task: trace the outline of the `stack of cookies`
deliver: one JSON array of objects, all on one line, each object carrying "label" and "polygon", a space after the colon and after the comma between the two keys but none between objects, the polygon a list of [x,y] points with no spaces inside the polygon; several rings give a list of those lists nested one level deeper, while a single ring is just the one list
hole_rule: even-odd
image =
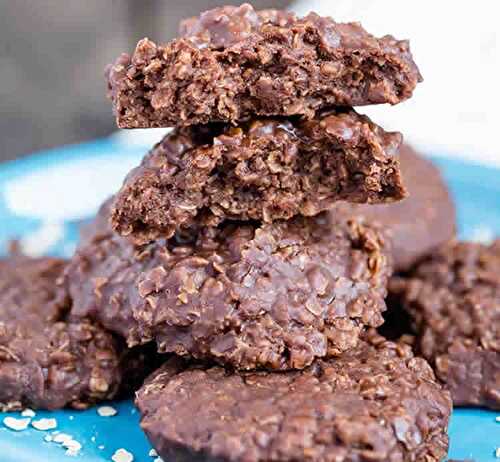
[{"label": "stack of cookies", "polygon": [[[406,41],[371,36],[358,23],[340,24],[312,13],[303,18],[278,10],[256,11],[248,4],[211,10],[181,23],[179,37],[163,46],[142,39],[131,56],[123,54],[107,71],[109,93],[120,128],[173,127],[126,178],[120,191],[103,205],[96,219],[84,229],[78,250],[69,263],[45,261],[39,270],[20,256],[10,260],[31,270],[11,270],[12,280],[22,273],[24,289],[7,294],[21,306],[32,282],[49,276],[48,289],[38,304],[60,307],[45,325],[70,339],[60,349],[40,335],[37,341],[50,353],[35,360],[19,338],[0,345],[0,379],[10,377],[9,395],[0,390],[0,402],[52,408],[68,404],[79,407],[110,397],[143,378],[159,360],[164,364],[149,377],[136,395],[144,430],[164,460],[255,461],[442,461],[447,455],[451,395],[436,378],[428,360],[451,390],[456,404],[500,406],[499,370],[500,246],[449,242],[455,235],[455,211],[447,189],[435,167],[402,143],[401,134],[387,132],[351,107],[371,104],[398,103],[410,97],[421,78]],[[46,371],[48,360],[58,381],[40,377],[38,401],[23,379],[24,363]],[[59,391],[56,399],[45,390]],[[17,317],[5,314],[15,326]]]},{"label": "stack of cookies", "polygon": [[112,231],[100,233],[78,252],[69,269],[70,292],[81,317],[91,316],[125,337],[130,346],[155,340],[159,352],[174,354],[146,383],[137,396],[143,427],[164,460],[239,460],[243,461],[328,460],[441,460],[447,451],[446,427],[451,405],[425,360],[413,358],[409,345],[390,343],[370,329],[382,325],[388,281],[393,271],[391,244],[386,231],[351,209],[349,204],[385,204],[406,198],[398,154],[402,139],[400,133],[388,133],[351,106],[399,102],[409,98],[420,77],[405,41],[370,36],[359,24],[339,24],[313,14],[301,19],[282,11],[256,11],[250,6],[216,8],[181,24],[180,37],[162,47],[144,38],[131,56],[123,55],[107,72],[109,91],[120,128],[175,127],[127,177],[121,190],[101,211],[105,228],[109,217]]}]

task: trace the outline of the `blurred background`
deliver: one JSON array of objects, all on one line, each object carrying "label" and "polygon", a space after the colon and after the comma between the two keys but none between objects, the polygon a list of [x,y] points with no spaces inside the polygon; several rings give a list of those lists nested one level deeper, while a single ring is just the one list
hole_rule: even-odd
[{"label": "blurred background", "polygon": [[[63,144],[86,140],[105,135],[116,129],[109,102],[105,98],[104,68],[121,53],[132,51],[138,40],[146,36],[158,42],[166,41],[175,36],[179,20],[222,4],[240,4],[242,1],[218,0],[0,0],[0,161],[14,158],[30,152]],[[253,4],[260,8],[273,6],[284,7],[288,2],[281,0],[256,0]]]},{"label": "blurred background", "polygon": [[[99,137],[116,130],[110,104],[106,101],[103,68],[123,51],[132,51],[137,41],[145,35],[158,42],[167,41],[176,34],[178,20],[221,4],[240,3],[224,0],[0,0],[0,161],[15,158],[37,150]],[[303,15],[312,9],[341,21],[360,20],[367,30],[377,35],[392,34],[399,38],[410,38],[415,58],[426,81],[418,87],[412,100],[392,108],[385,106],[361,109],[385,128],[402,131],[407,139],[427,151],[465,157],[488,163],[500,163],[500,144],[497,137],[499,121],[496,111],[500,104],[500,30],[497,25],[500,14],[500,2],[495,0],[457,1],[450,0],[411,2],[396,0],[254,0],[255,8],[289,6]],[[125,136],[136,137],[141,135],[129,133]]]}]

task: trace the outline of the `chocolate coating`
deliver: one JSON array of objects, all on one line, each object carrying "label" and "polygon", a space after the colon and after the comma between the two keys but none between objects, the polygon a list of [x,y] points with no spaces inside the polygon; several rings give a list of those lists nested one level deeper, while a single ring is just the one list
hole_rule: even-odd
[{"label": "chocolate coating", "polygon": [[141,244],[160,237],[172,237],[176,230],[200,224],[216,225],[225,220],[255,220],[270,222],[281,219],[289,219],[298,214],[312,216],[330,208],[339,200],[367,203],[390,202],[404,198],[406,194],[400,175],[397,152],[401,141],[400,133],[387,133],[368,119],[350,110],[325,112],[310,121],[267,119],[256,120],[236,127],[231,126],[186,128],[175,131],[164,138],[128,176],[116,198],[112,215],[112,223],[115,230]]},{"label": "chocolate coating", "polygon": [[306,370],[281,373],[261,372],[236,373],[217,367],[190,364],[177,359],[168,362],[148,380],[138,394],[136,402],[142,415],[141,425],[153,445],[165,460],[229,462],[249,461],[372,462],[420,461],[437,462],[446,458],[448,444],[447,427],[451,409],[450,396],[436,382],[432,371],[425,359],[413,357],[410,347],[387,342],[379,336],[361,342],[356,348],[332,360],[318,360]]},{"label": "chocolate coating", "polygon": [[218,228],[210,228],[136,248],[120,236],[98,234],[93,242],[79,249],[68,268],[67,277],[70,292],[75,301],[72,315],[94,317],[108,328],[127,338],[130,345],[155,339],[160,351],[211,359],[221,363],[244,369],[264,367],[272,369],[304,368],[317,357],[335,356],[355,346],[364,327],[381,325],[387,280],[391,273],[390,248],[384,237],[374,226],[340,215],[323,215],[312,218],[301,218],[270,224],[228,223]]},{"label": "chocolate coating", "polygon": [[406,278],[394,278],[389,285],[392,295],[398,297],[402,305],[412,318],[417,337],[418,351],[434,365],[437,375],[451,391],[455,405],[485,406],[494,409],[500,409],[500,239],[490,245],[461,242],[450,243],[417,265]]},{"label": "chocolate coating", "polygon": [[436,166],[429,160],[420,155],[408,145],[403,144],[399,152],[401,175],[409,194],[408,197],[399,202],[388,204],[362,205],[354,204],[337,204],[335,208],[354,215],[362,215],[368,219],[377,221],[386,229],[392,239],[394,255],[394,266],[397,271],[404,271],[410,268],[414,263],[454,237],[456,232],[456,216],[454,203],[445,182]]},{"label": "chocolate coating", "polygon": [[400,41],[388,35],[378,39],[368,33],[357,23],[340,24],[327,17],[321,17],[313,13],[303,18],[297,18],[291,13],[269,10],[257,12],[247,3],[238,7],[228,6],[208,11],[181,24],[180,37],[164,45],[158,45],[148,39],[141,40],[132,55],[122,54],[106,71],[109,92],[119,128],[137,128],[179,126],[221,121],[234,123],[257,115],[268,116],[284,116],[301,115],[310,118],[320,109],[333,106],[352,106],[383,103],[395,104],[410,97],[421,76],[413,60],[407,41]]},{"label": "chocolate coating", "polygon": [[108,332],[89,320],[65,321],[65,314],[70,308],[70,300],[64,289],[56,285],[56,281],[60,278],[66,263],[62,260],[50,258],[31,259],[26,257],[18,256],[0,260],[0,410],[13,410],[27,406],[35,408],[55,409],[68,405],[79,409],[104,399],[112,398],[118,390],[121,379],[119,345]]}]

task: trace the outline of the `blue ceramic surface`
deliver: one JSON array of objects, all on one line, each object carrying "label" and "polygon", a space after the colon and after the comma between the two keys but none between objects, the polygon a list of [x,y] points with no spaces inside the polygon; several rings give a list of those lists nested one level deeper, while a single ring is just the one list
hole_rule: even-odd
[{"label": "blue ceramic surface", "polygon": [[[48,432],[38,431],[32,428],[21,432],[14,432],[0,424],[0,462],[59,462],[75,460],[82,462],[95,462],[110,461],[113,454],[118,448],[125,448],[134,455],[134,462],[146,462],[155,460],[148,455],[150,447],[138,424],[138,415],[131,401],[113,403],[119,413],[113,417],[102,417],[97,414],[96,409],[80,412],[68,410],[53,412],[39,412],[36,417],[56,417],[58,424],[57,430],[69,434],[83,445],[79,455],[75,457],[68,456],[60,445],[43,441]],[[461,238],[471,238],[491,234],[500,234],[500,170],[493,169],[438,157],[436,161],[449,184],[457,203]],[[144,148],[125,147],[112,139],[108,139],[59,149],[34,155],[16,162],[0,165],[0,247],[13,237],[21,237],[34,232],[41,226],[41,219],[16,216],[7,206],[4,195],[5,185],[9,182],[35,171],[42,171],[55,165],[84,158],[89,159],[89,167],[94,159],[106,156],[118,160],[126,156],[138,162],[144,153]],[[500,446],[500,424],[494,420],[499,413],[473,409],[460,409],[454,411],[450,429],[451,442],[450,459],[473,459],[477,462],[495,462],[495,448]],[[65,223],[62,237],[47,250],[52,254],[66,254],[76,241],[78,223]],[[89,191],[74,191],[76,201],[80,194],[89,194]],[[0,414],[0,422],[8,414]],[[20,417],[15,413],[9,415]]]}]

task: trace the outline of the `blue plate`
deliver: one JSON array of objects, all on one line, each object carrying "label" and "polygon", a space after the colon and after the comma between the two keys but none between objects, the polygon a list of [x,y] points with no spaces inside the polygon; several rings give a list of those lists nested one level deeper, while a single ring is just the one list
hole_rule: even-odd
[{"label": "blue plate", "polygon": [[[34,216],[19,216],[8,207],[6,197],[7,185],[32,173],[48,171],[56,166],[88,160],[87,166],[91,169],[97,160],[105,158],[113,162],[137,164],[146,150],[142,147],[125,147],[114,138],[104,140],[43,152],[18,161],[0,165],[0,247],[16,236],[33,241],[45,224],[43,218]],[[139,416],[130,400],[111,404],[119,411],[115,417],[100,417],[94,409],[81,412],[66,410],[54,412],[37,412],[35,420],[42,417],[54,417],[57,421],[57,431],[69,434],[83,446],[76,459],[85,462],[109,461],[117,449],[124,448],[134,455],[134,462],[151,462],[155,459],[149,455],[150,447],[138,424]],[[434,159],[442,171],[451,188],[457,203],[461,238],[484,239],[500,233],[500,170],[480,166],[440,157]],[[473,409],[459,409],[454,411],[450,427],[451,444],[450,459],[473,459],[477,462],[496,462],[495,449],[500,446],[500,424],[494,420],[499,413]],[[60,445],[45,441],[44,437],[52,432],[38,431],[31,427],[24,431],[14,432],[0,424],[0,462],[71,461],[74,457],[68,456]],[[78,220],[58,223],[58,237],[54,242],[49,241],[43,250],[51,254],[64,255],[70,254],[77,239]],[[67,191],[74,196],[75,202],[89,191]],[[19,413],[0,414],[0,421],[8,415],[19,417]],[[109,184],[114,184],[121,179],[114,178]],[[97,177],[100,172],[94,172]]]}]

